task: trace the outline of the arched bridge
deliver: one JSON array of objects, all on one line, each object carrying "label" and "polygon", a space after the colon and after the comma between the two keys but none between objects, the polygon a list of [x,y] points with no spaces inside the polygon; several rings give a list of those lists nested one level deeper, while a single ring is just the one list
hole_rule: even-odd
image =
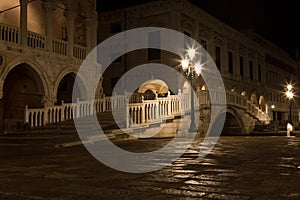
[{"label": "arched bridge", "polygon": [[[25,112],[25,122],[30,127],[38,127],[53,123],[57,123],[75,118],[86,117],[90,115],[108,112],[114,109],[119,114],[118,121],[123,121],[120,128],[132,129],[136,129],[148,127],[152,124],[159,124],[166,120],[170,120],[189,115],[191,106],[190,94],[184,94],[179,92],[177,95],[170,95],[170,93],[165,97],[160,97],[156,96],[153,100],[144,100],[144,96],[136,94],[132,95],[127,94],[121,95],[114,95],[110,97],[104,97],[100,99],[92,101],[79,101],[76,103],[63,103],[59,105],[42,108],[29,109],[27,106]],[[254,130],[255,124],[268,124],[270,121],[268,114],[258,106],[254,104],[244,96],[230,91],[226,91],[227,106],[226,110],[221,111],[226,115],[225,126],[223,130],[224,134],[247,134]],[[200,103],[196,106],[196,110],[200,112],[200,124],[199,131],[206,132],[210,122],[210,98],[219,98],[220,94],[217,92],[210,92],[210,97],[207,91],[199,91],[195,97]]]}]

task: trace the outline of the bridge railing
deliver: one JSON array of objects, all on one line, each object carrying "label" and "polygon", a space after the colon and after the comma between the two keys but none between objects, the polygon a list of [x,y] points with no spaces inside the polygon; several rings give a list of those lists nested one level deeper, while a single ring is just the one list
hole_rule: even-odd
[{"label": "bridge railing", "polygon": [[[101,113],[107,110],[117,109],[126,111],[125,118],[127,128],[161,121],[165,119],[172,118],[175,116],[183,115],[189,112],[191,107],[190,95],[180,93],[177,95],[169,95],[166,97],[158,97],[156,96],[154,100],[140,100],[143,102],[134,103],[130,103],[128,95],[114,95],[110,97],[103,97],[102,99],[98,99],[94,101],[77,101],[77,103],[68,103],[60,105],[43,108],[29,109],[26,106],[25,113],[25,121],[30,127],[41,126],[51,123],[61,122],[66,120],[88,116],[97,113]],[[227,104],[244,110],[251,115],[262,121],[269,121],[269,116],[258,107],[250,102],[246,97],[233,92],[227,91],[226,96]],[[210,106],[210,98],[220,101],[225,97],[217,92],[211,92],[211,97],[209,96],[207,91],[202,91],[197,94],[197,98],[194,99],[199,101],[199,106]],[[197,103],[195,109],[198,109]]]},{"label": "bridge railing", "polygon": [[25,107],[25,124],[28,124],[29,127],[35,127],[42,126],[46,125],[50,123],[57,123],[72,119],[77,118],[88,116],[98,113],[104,112],[109,109],[111,104],[108,102],[111,102],[110,98],[98,99],[94,101],[79,101],[76,103],[62,103],[62,105],[58,105],[42,108],[28,108],[28,106]]}]

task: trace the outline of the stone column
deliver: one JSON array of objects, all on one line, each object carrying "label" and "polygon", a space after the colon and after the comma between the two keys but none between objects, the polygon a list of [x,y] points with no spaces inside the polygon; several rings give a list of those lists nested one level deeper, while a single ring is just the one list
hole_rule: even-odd
[{"label": "stone column", "polygon": [[221,60],[221,67],[222,65],[221,71],[225,74],[229,74],[228,59],[228,53],[227,38],[225,37],[224,39],[222,51]]},{"label": "stone column", "polygon": [[247,48],[245,51],[244,62],[244,77],[246,80],[250,80],[249,69],[249,54],[248,56],[249,52]]},{"label": "stone column", "polygon": [[20,2],[20,26],[21,32],[20,43],[23,45],[27,45],[27,19],[28,11],[27,13],[28,0],[19,0]]},{"label": "stone column", "polygon": [[55,5],[53,1],[45,1],[47,2],[43,3],[43,8],[46,14],[46,50],[51,51],[52,51],[53,47],[53,13],[55,9]]},{"label": "stone column", "polygon": [[258,81],[258,55],[259,54],[255,53],[253,63],[253,77],[254,81]]},{"label": "stone column", "polygon": [[198,42],[200,43],[200,35],[199,34],[200,30],[199,21],[195,21],[195,26],[193,35],[193,39]]},{"label": "stone column", "polygon": [[175,30],[180,32],[182,31],[181,22],[181,13],[180,8],[179,10],[176,6],[176,8],[172,9],[172,11],[170,15],[171,15],[170,19],[170,23],[171,27],[169,27]]},{"label": "stone column", "polygon": [[74,36],[74,23],[76,15],[76,13],[72,11],[68,11],[64,14],[66,14],[67,22],[67,31],[68,47],[68,56],[73,57],[73,52]]},{"label": "stone column", "polygon": [[207,50],[209,54],[213,60],[214,62],[216,57],[215,55],[215,51],[214,36],[214,31],[211,31],[210,36],[210,38],[207,45]]},{"label": "stone column", "polygon": [[234,74],[238,77],[240,77],[240,59],[239,48],[239,44],[240,43],[236,42],[235,47],[235,52],[234,56],[235,54],[234,65]]},{"label": "stone column", "polygon": [[97,26],[98,28],[97,13],[95,12],[91,12],[93,13],[89,14],[86,20],[86,36],[87,48],[87,52],[90,52],[96,45],[97,47]]}]

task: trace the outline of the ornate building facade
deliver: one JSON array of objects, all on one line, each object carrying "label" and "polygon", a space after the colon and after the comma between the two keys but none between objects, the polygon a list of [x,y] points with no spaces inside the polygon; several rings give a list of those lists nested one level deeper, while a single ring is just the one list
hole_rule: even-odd
[{"label": "ornate building facade", "polygon": [[[71,102],[73,85],[77,71],[81,63],[89,52],[97,45],[97,20],[96,1],[92,0],[86,0],[82,1],[76,0],[2,0],[0,3],[0,132],[4,132],[24,127],[24,110],[26,106],[29,108],[39,108],[61,104],[64,102]],[[79,100],[84,98],[84,90],[82,90],[82,94],[78,96]],[[81,84],[84,85],[84,79]],[[78,85],[79,88],[83,86]]]},{"label": "ornate building facade", "polygon": [[[159,0],[150,3],[99,13],[99,42],[122,31],[142,27],[162,27],[172,29],[188,35],[197,41],[210,55],[215,62],[220,71],[225,84],[226,90],[246,96],[252,103],[257,105],[266,112],[275,123],[279,123],[288,120],[289,114],[289,101],[286,97],[284,92],[286,84],[293,82],[295,89],[298,85],[299,64],[284,51],[270,42],[253,32],[241,32],[233,28],[217,19],[193,4],[185,0]],[[144,51],[131,52],[117,59],[112,65],[106,74],[104,73],[103,85],[105,93],[109,94],[118,80],[124,73],[132,68],[141,64],[154,62],[161,63],[174,67],[179,65],[172,58],[168,52],[160,51],[153,51],[149,49]],[[297,124],[299,120],[298,111],[298,98],[294,98],[292,102],[292,121]],[[200,89],[206,89],[204,84]]]}]

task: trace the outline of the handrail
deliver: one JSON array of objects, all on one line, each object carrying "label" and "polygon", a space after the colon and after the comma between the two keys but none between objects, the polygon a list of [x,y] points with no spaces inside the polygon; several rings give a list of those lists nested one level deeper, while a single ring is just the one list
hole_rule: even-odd
[{"label": "handrail", "polygon": [[[166,97],[157,97],[153,100],[142,100],[142,102],[134,103],[130,103],[127,95],[114,95],[110,97],[106,97],[92,101],[79,101],[76,103],[69,103],[56,106],[52,106],[44,108],[40,108],[30,109],[26,106],[25,113],[25,121],[30,127],[41,126],[51,123],[56,123],[70,119],[83,117],[103,112],[114,109],[125,111],[125,119],[127,128],[153,123],[159,122],[163,120],[177,116],[183,115],[190,112],[190,95],[180,93],[177,95],[169,95]],[[233,92],[227,91],[226,94],[227,105],[233,106],[243,110],[260,121],[269,123],[270,119],[267,113],[266,113],[256,105],[252,103],[246,97]],[[199,97],[195,99],[199,101],[201,106],[210,106],[210,99],[208,93],[203,91]],[[211,92],[212,98],[218,99],[222,97],[216,92]]]}]

